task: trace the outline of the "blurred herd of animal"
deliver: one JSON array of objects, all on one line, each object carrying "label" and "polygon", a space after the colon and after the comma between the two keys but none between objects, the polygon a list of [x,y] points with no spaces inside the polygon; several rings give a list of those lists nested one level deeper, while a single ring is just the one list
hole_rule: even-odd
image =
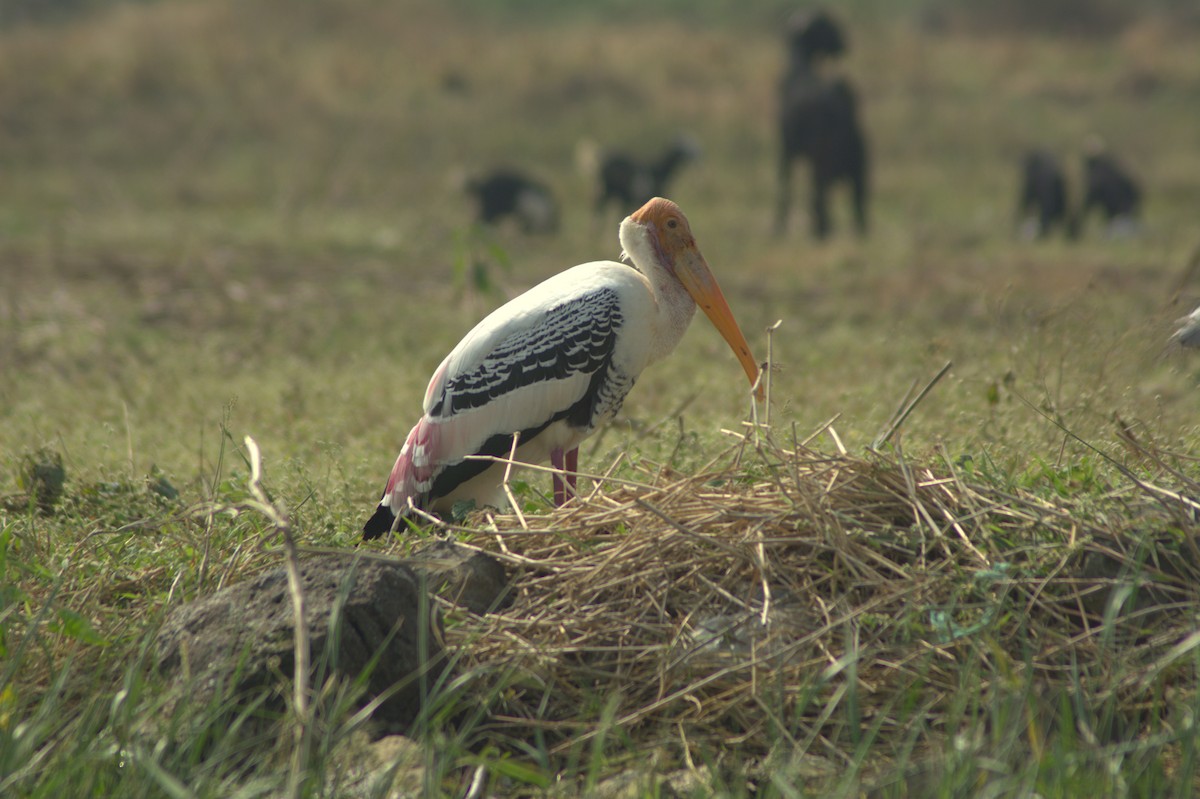
[{"label": "blurred herd of animal", "polygon": [[[869,145],[860,117],[858,95],[850,81],[832,66],[848,52],[847,35],[835,19],[823,9],[795,12],[784,28],[786,64],[779,82],[777,98],[777,136],[778,158],[774,234],[786,235],[793,215],[792,184],[797,161],[806,165],[809,179],[807,214],[811,236],[820,241],[835,232],[830,208],[832,195],[843,188],[848,197],[854,232],[861,237],[868,235]],[[1094,134],[1085,143],[1081,167],[1082,191],[1072,191],[1064,163],[1055,152],[1032,144],[1020,162],[1016,233],[1025,240],[1043,239],[1059,232],[1070,240],[1082,235],[1089,217],[1098,212],[1108,236],[1129,235],[1137,231],[1142,190],[1125,165]],[[583,141],[577,149],[577,164],[596,186],[591,213],[598,228],[615,207],[619,219],[655,196],[667,196],[672,181],[685,166],[701,157],[700,143],[690,134],[681,134],[658,153],[635,153]],[[511,219],[522,232],[549,235],[559,230],[560,204],[554,191],[544,182],[519,169],[508,166],[488,169],[462,184],[474,203],[477,222],[495,226]]]},{"label": "blurred herd of animal", "polygon": [[1082,200],[1076,205],[1072,205],[1069,187],[1062,161],[1053,153],[1044,149],[1032,149],[1025,154],[1021,168],[1021,186],[1017,210],[1018,224],[1022,237],[1027,239],[1044,238],[1058,231],[1072,239],[1079,237],[1089,214],[1096,210],[1101,216],[1108,234],[1114,236],[1127,235],[1136,232],[1142,189],[1112,153],[1108,152],[1098,138],[1092,137],[1087,142],[1082,166],[1083,186]]}]

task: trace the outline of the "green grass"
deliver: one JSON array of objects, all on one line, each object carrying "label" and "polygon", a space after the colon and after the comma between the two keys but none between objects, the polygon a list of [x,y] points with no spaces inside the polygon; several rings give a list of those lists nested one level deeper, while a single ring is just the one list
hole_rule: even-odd
[{"label": "green grass", "polygon": [[[247,470],[235,443],[252,434],[265,453],[268,484],[307,545],[351,547],[440,358],[489,308],[567,265],[618,255],[614,219],[596,236],[588,211],[591,187],[573,163],[580,139],[654,150],[685,128],[700,137],[706,154],[673,188],[759,357],[775,320],[772,424],[803,437],[829,420],[850,452],[860,452],[884,429],[909,389],[955,364],[900,430],[908,458],[956,463],[986,483],[1068,500],[1114,529],[1139,528],[1105,499],[1128,480],[1107,460],[1166,479],[1121,442],[1122,424],[1195,480],[1197,360],[1163,350],[1170,323],[1200,300],[1188,263],[1200,242],[1194,223],[1200,200],[1200,62],[1194,56],[1195,18],[1163,2],[1116,35],[1093,39],[999,28],[929,28],[942,4],[852,2],[841,13],[855,25],[845,68],[860,89],[874,158],[871,238],[812,244],[798,215],[788,239],[771,240],[774,81],[782,62],[777,23],[791,4],[672,3],[652,12],[617,0],[585,9],[539,3],[162,2],[93,4],[85,14],[0,28],[0,612],[0,792],[6,795],[257,796],[282,790],[286,739],[271,758],[249,763],[219,733],[237,707],[165,708],[145,655],[149,637],[166,609],[280,562],[266,520],[198,511],[243,500]],[[1027,676],[1022,653],[989,650],[985,635],[961,664],[959,689],[936,700],[922,686],[933,653],[913,654],[910,689],[885,708],[843,673],[813,676],[812,686],[781,686],[794,713],[826,717],[821,736],[802,742],[778,719],[770,795],[853,795],[883,750],[896,768],[880,795],[1189,795],[1195,782],[1196,650],[1183,653],[1159,675],[1159,700],[1131,717],[1119,698],[1133,662],[1115,642],[1110,663],[1080,663],[1047,694]],[[642,377],[618,420],[582,457],[598,467],[625,450],[686,472],[709,460],[747,411],[739,369],[711,328],[699,321],[675,354]],[[1016,158],[1026,145],[1049,145],[1076,161],[1085,134],[1098,130],[1147,184],[1146,230],[1134,240],[1020,243],[1012,237]],[[606,734],[566,757],[551,756],[544,742],[508,739],[481,718],[449,724],[445,717],[473,701],[456,686],[429,732],[424,790],[452,795],[464,769],[481,762],[535,793],[547,778],[579,786],[646,765],[635,742],[606,718],[603,695],[586,717]],[[548,240],[474,230],[453,176],[498,162],[532,166],[564,200],[564,233]],[[67,477],[62,503],[45,515],[24,497],[17,475],[42,448],[61,455]],[[314,755],[310,795],[337,793],[336,749],[357,722],[336,712]],[[745,776],[716,751],[712,779],[731,795],[745,795]],[[486,288],[464,276],[474,260],[486,263]],[[147,734],[151,718],[173,732]]]}]

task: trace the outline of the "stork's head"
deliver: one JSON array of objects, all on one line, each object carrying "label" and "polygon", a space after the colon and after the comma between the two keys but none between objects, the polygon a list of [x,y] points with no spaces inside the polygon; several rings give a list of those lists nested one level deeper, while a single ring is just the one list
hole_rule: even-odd
[{"label": "stork's head", "polygon": [[[719,331],[740,361],[752,385],[758,383],[759,369],[748,344],[716,280],[698,247],[687,219],[677,204],[665,198],[653,198],[622,223],[621,240],[636,266],[641,258],[648,258],[678,281]],[[757,394],[760,400],[763,396],[763,387],[759,384]]]}]

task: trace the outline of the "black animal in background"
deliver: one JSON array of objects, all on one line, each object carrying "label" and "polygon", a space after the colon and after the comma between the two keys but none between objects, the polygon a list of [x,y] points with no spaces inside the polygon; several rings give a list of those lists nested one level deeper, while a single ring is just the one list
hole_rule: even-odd
[{"label": "black animal in background", "polygon": [[1109,235],[1122,235],[1131,233],[1136,230],[1141,198],[1141,191],[1136,181],[1116,159],[1099,144],[1093,141],[1087,145],[1084,163],[1084,196],[1076,222],[1078,229],[1082,230],[1083,225],[1092,209],[1098,209],[1105,218]]},{"label": "black animal in background", "polygon": [[467,180],[465,185],[466,191],[475,198],[477,209],[477,218],[482,223],[494,225],[509,217],[515,219],[523,232],[533,234],[557,232],[559,221],[558,204],[552,192],[543,184],[515,170],[509,169],[496,169],[483,175]]},{"label": "black animal in background", "polygon": [[791,176],[794,161],[800,159],[810,161],[812,190],[811,202],[812,230],[817,239],[825,238],[831,231],[828,204],[829,191],[838,183],[845,182],[850,185],[856,229],[861,236],[867,232],[867,147],[858,117],[856,93],[844,78],[823,76],[820,71],[820,61],[841,54],[846,48],[844,35],[834,21],[823,12],[797,14],[789,23],[787,43],[789,62],[781,82],[779,118],[781,145],[778,173],[778,196],[775,229],[778,235],[786,231],[791,205]]},{"label": "black animal in background", "polygon": [[1073,235],[1074,231],[1069,212],[1066,180],[1063,168],[1058,158],[1050,152],[1041,149],[1029,151],[1022,159],[1021,186],[1017,210],[1018,222],[1022,239],[1045,238],[1060,226],[1067,235]]},{"label": "black animal in background", "polygon": [[582,161],[597,161],[594,168],[598,179],[598,188],[594,206],[595,217],[601,219],[610,204],[615,204],[621,215],[630,213],[657,196],[668,196],[667,186],[682,166],[700,157],[701,149],[697,141],[689,135],[680,135],[654,160],[644,160],[624,151],[610,150],[598,156],[583,154]]}]

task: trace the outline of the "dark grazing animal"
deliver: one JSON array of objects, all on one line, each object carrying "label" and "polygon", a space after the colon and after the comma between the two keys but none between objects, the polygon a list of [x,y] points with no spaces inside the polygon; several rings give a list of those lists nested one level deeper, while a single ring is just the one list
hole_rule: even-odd
[{"label": "dark grazing animal", "polygon": [[620,214],[624,215],[640,207],[654,197],[667,195],[667,185],[683,165],[700,157],[701,149],[697,141],[689,135],[679,135],[656,159],[646,161],[624,151],[610,150],[600,155],[595,168],[598,180],[598,188],[594,206],[595,217],[602,218],[610,204],[615,204]]},{"label": "dark grazing animal", "polygon": [[845,39],[840,29],[826,13],[798,13],[788,24],[788,66],[781,80],[779,118],[781,145],[778,172],[778,196],[775,230],[778,235],[786,231],[791,203],[791,175],[795,159],[808,160],[811,167],[811,209],[813,234],[819,239],[825,238],[831,231],[828,203],[828,192],[839,182],[847,182],[851,190],[856,229],[861,236],[867,232],[867,151],[865,139],[858,118],[856,93],[844,78],[822,76],[819,62],[845,52]]},{"label": "dark grazing animal", "polygon": [[499,224],[506,216],[515,219],[526,234],[552,233],[557,231],[559,222],[558,204],[552,192],[543,184],[515,170],[509,169],[495,169],[483,175],[468,180],[465,185],[466,191],[475,198],[479,222],[492,225]]},{"label": "dark grazing animal", "polygon": [[1107,223],[1109,235],[1120,235],[1133,232],[1137,225],[1141,196],[1141,191],[1136,181],[1116,159],[1101,146],[1093,143],[1089,145],[1084,161],[1084,196],[1075,224],[1081,230],[1092,208],[1099,209]]},{"label": "dark grazing animal", "polygon": [[1018,224],[1022,238],[1030,239],[1047,237],[1057,227],[1062,227],[1065,233],[1072,236],[1074,227],[1069,215],[1066,179],[1059,159],[1051,153],[1041,149],[1029,151],[1022,159],[1021,186],[1017,210]]}]

